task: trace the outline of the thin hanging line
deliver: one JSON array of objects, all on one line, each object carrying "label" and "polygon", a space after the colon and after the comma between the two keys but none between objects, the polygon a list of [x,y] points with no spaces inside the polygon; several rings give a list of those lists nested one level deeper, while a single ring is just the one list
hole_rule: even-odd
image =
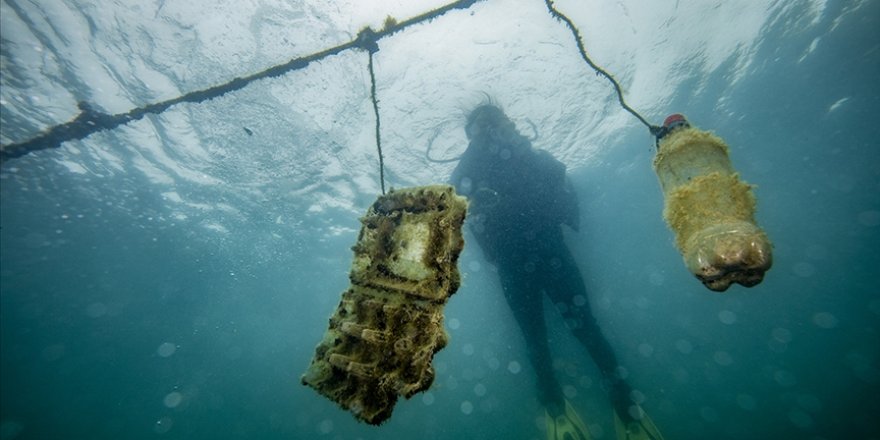
[{"label": "thin hanging line", "polygon": [[382,194],[385,195],[384,163],[381,145],[380,128],[380,119],[378,105],[378,101],[376,95],[376,84],[373,66],[373,54],[377,48],[373,51],[372,47],[369,51],[369,61],[368,65],[371,82],[371,98],[375,116],[375,134],[379,160],[380,181]]},{"label": "thin hanging line", "polygon": [[433,147],[433,144],[437,138],[441,133],[442,125],[436,129],[433,135],[429,140],[425,152],[425,157],[429,162],[438,163],[448,163],[458,161],[462,158],[463,153],[453,157],[444,159],[435,159],[431,157],[431,151]]},{"label": "thin hanging line", "polygon": [[[267,78],[279,77],[293,71],[303,69],[311,63],[353,48],[364,48],[364,42],[359,35],[357,39],[310,55],[299,57],[250,75],[234,78],[228,82],[205,89],[193,91],[172,99],[134,108],[125,113],[109,114],[98,111],[86,102],[78,102],[79,112],[74,119],[68,122],[50,127],[35,137],[25,141],[0,146],[0,165],[11,159],[22,157],[32,152],[60,147],[63,142],[74,140],[81,140],[97,132],[114,129],[121,125],[143,118],[146,114],[160,114],[172,106],[183,103],[201,103],[241,89],[256,81]],[[401,22],[397,22],[390,17],[381,31],[371,33],[373,41],[392,35],[411,26],[430,21],[456,9],[469,9],[477,0],[459,0],[426,12]]]},{"label": "thin hanging line", "polygon": [[572,21],[566,16],[554,8],[553,0],[545,0],[545,3],[548,8],[550,13],[556,18],[564,22],[572,32],[575,38],[579,52],[586,63],[600,75],[608,79],[612,84],[617,94],[619,103],[623,108],[634,116],[650,130],[653,135],[661,128],[651,124],[636,111],[627,104],[624,99],[622,90],[619,84],[613,76],[593,62],[587,54],[584,46],[582,37],[579,31]]}]

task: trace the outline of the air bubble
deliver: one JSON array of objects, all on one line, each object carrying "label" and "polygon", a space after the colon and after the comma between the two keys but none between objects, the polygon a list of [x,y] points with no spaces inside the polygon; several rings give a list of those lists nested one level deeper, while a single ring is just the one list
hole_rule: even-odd
[{"label": "air bubble", "polygon": [[170,431],[173,425],[173,420],[169,417],[165,416],[157,420],[154,426],[154,432],[160,434],[164,434]]},{"label": "air bubble", "polygon": [[491,370],[496,371],[500,368],[500,361],[495,357],[491,357],[485,360],[488,366]]},{"label": "air bubble", "polygon": [[164,405],[169,408],[174,408],[178,406],[181,402],[183,397],[181,393],[175,391],[166,395],[163,400]]},{"label": "air bubble", "polygon": [[91,318],[98,318],[104,316],[107,312],[107,307],[103,303],[97,302],[89,305],[86,309],[86,314]]},{"label": "air bubble", "polygon": [[23,425],[15,421],[11,420],[3,420],[0,424],[0,439],[12,439],[17,438],[19,434],[23,431],[24,427]]},{"label": "air bubble", "polygon": [[229,348],[226,353],[226,357],[230,360],[235,360],[241,357],[243,350],[241,347],[237,346],[232,346],[234,347]]},{"label": "air bubble", "polygon": [[593,383],[593,381],[591,377],[587,376],[581,376],[579,380],[579,385],[583,388],[588,389],[592,387]]},{"label": "air bubble", "polygon": [[468,343],[468,344],[463,345],[462,349],[462,353],[466,355],[466,356],[470,356],[473,355],[474,351],[475,351],[473,345]]},{"label": "air bubble", "polygon": [[786,387],[790,387],[796,385],[797,381],[793,374],[785,370],[777,370],[774,374],[774,380],[781,386]]},{"label": "air bubble", "polygon": [[831,329],[837,327],[838,323],[838,319],[832,314],[827,312],[820,312],[813,315],[813,323],[817,326],[824,329]]},{"label": "air bubble", "polygon": [[473,404],[469,401],[463,401],[460,406],[461,412],[466,415],[468,415],[472,413],[474,408]]},{"label": "air bubble", "polygon": [[788,412],[789,419],[793,424],[799,428],[804,429],[810,428],[814,424],[813,420],[811,416],[805,412],[798,409],[794,409]]},{"label": "air bubble", "polygon": [[517,374],[521,372],[521,366],[519,362],[515,361],[510,361],[507,367],[507,368],[509,372],[513,374]]},{"label": "air bubble", "polygon": [[460,180],[459,189],[460,187],[460,193],[463,195],[468,195],[470,192],[472,188],[472,179],[468,178],[469,177],[465,177]]},{"label": "air bubble", "polygon": [[724,310],[719,312],[718,316],[720,321],[725,324],[729,325],[733,324],[737,321],[737,317],[736,313],[728,310]]},{"label": "air bubble", "polygon": [[636,405],[631,405],[627,408],[627,412],[633,420],[639,420],[643,419],[646,415],[644,411],[640,406]]},{"label": "air bubble", "polygon": [[794,264],[792,270],[797,276],[805,278],[811,277],[816,271],[815,267],[813,264],[806,262],[801,262]]},{"label": "air bubble", "polygon": [[161,357],[165,358],[169,357],[175,353],[177,348],[175,344],[169,342],[161,343],[157,349],[157,354]]},{"label": "air bubble", "polygon": [[721,366],[728,366],[733,363],[733,359],[730,354],[725,351],[718,351],[714,354],[713,358],[716,363]]},{"label": "air bubble", "polygon": [[771,351],[779,353],[785,352],[787,348],[788,344],[792,339],[792,335],[790,331],[784,328],[776,328],[771,331],[772,338],[768,341],[768,345]]},{"label": "air bubble", "polygon": [[859,213],[858,218],[859,223],[867,227],[875,227],[880,225],[880,211],[874,210],[867,210]]},{"label": "air bubble", "polygon": [[716,422],[720,419],[717,411],[713,408],[709,407],[702,407],[700,410],[700,414],[704,421],[712,423]]},{"label": "air bubble", "polygon": [[748,411],[752,411],[756,409],[757,405],[757,401],[753,396],[746,394],[739,394],[736,398],[737,403],[739,407],[743,409]]},{"label": "air bubble", "polygon": [[435,400],[435,398],[431,392],[427,392],[422,395],[422,401],[424,405],[429,406],[433,404]]},{"label": "air bubble", "polygon": [[319,433],[324,434],[328,434],[334,430],[334,425],[332,420],[328,419],[324,419],[318,424],[317,429]]},{"label": "air bubble", "polygon": [[678,383],[688,383],[690,374],[685,370],[683,369],[677,369],[673,374],[673,375]]},{"label": "air bubble", "polygon": [[787,329],[783,328],[776,328],[772,330],[772,335],[773,339],[782,343],[788,343],[792,341],[792,336],[791,332]]},{"label": "air bubble", "polygon": [[646,400],[646,398],[645,394],[638,390],[633,389],[630,393],[630,398],[635,404],[639,405],[643,404]]},{"label": "air bubble", "polygon": [[797,402],[799,406],[806,410],[810,412],[817,413],[822,410],[822,404],[819,398],[811,394],[802,394],[797,398]]},{"label": "air bubble", "polygon": [[485,385],[479,383],[474,386],[474,394],[479,397],[485,396],[487,392]]},{"label": "air bubble", "polygon": [[53,362],[58,360],[62,358],[66,353],[66,349],[64,345],[60,344],[56,344],[45,347],[42,351],[41,354],[42,359],[49,362]]},{"label": "air bubble", "polygon": [[683,354],[690,354],[693,350],[693,346],[688,340],[680,339],[675,343],[676,349]]}]

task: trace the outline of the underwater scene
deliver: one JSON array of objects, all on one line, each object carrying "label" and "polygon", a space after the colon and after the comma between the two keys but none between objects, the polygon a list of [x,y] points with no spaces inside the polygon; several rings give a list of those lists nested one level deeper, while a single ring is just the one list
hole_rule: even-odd
[{"label": "underwater scene", "polygon": [[837,0],[484,0],[194,1],[0,0],[0,440],[59,439],[520,439],[525,440],[880,439],[880,123],[880,0]]}]

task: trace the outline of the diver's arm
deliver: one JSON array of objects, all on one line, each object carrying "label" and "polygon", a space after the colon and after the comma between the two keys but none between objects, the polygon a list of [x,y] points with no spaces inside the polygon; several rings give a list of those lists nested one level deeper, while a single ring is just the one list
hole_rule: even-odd
[{"label": "diver's arm", "polygon": [[560,206],[562,213],[562,222],[570,227],[577,232],[579,231],[580,223],[580,212],[578,204],[578,199],[573,184],[566,174],[564,184],[561,195]]},{"label": "diver's arm", "polygon": [[580,214],[577,195],[571,182],[566,173],[565,165],[556,159],[548,152],[538,150],[537,155],[537,163],[542,175],[547,176],[545,180],[546,187],[544,193],[547,198],[548,207],[553,213],[553,218],[561,224],[567,225],[575,231],[579,231],[580,221]]},{"label": "diver's arm", "polygon": [[458,194],[469,198],[471,190],[471,178],[470,176],[474,174],[474,161],[470,146],[465,151],[450,176],[449,183],[454,186],[455,189]]},{"label": "diver's arm", "polygon": [[475,171],[473,156],[469,155],[467,150],[458,164],[451,174],[449,181],[454,187],[459,195],[465,196],[468,200],[469,204],[468,214],[466,218],[467,228],[483,252],[484,257],[487,262],[492,263],[497,259],[492,244],[485,233],[485,228],[486,214],[483,204],[479,201],[475,200],[475,195],[473,189],[473,180],[472,176]]},{"label": "diver's arm", "polygon": [[479,231],[480,228],[474,224],[474,218],[470,217],[471,222],[468,229],[482,251],[485,260],[490,263],[494,264],[497,258],[497,253],[489,239],[484,232]]}]

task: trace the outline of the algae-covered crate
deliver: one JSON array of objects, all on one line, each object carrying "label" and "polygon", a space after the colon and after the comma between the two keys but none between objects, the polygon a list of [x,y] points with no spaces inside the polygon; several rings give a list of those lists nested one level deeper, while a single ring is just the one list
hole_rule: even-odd
[{"label": "algae-covered crate", "polygon": [[457,263],[463,244],[461,229],[466,214],[467,202],[446,184],[392,191],[378,198],[361,220],[362,226],[354,251],[354,258],[350,274],[351,285],[342,295],[341,301],[330,319],[329,326],[308,369],[302,377],[302,382],[354,414],[360,420],[377,425],[388,419],[399,396],[410,397],[429,388],[435,376],[431,363],[434,355],[447,344],[447,336],[443,327],[443,308],[447,300],[459,288],[460,280]]}]

